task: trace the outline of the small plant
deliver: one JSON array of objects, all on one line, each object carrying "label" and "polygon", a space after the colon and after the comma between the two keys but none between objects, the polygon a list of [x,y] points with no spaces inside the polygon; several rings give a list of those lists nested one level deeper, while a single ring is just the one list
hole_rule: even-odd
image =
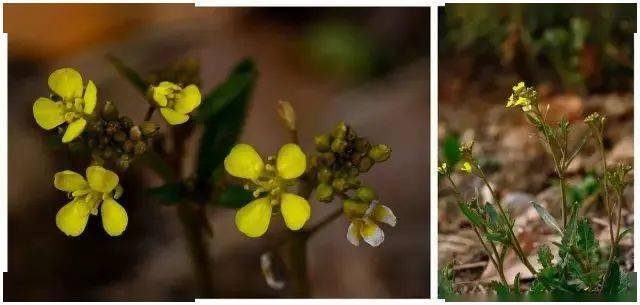
[{"label": "small plant", "polygon": [[[500,277],[500,282],[495,282],[491,285],[499,295],[520,293],[519,273],[511,284],[504,274],[504,261],[507,251],[511,250],[536,278],[529,288],[529,294],[552,293],[588,293],[610,295],[622,293],[628,289],[629,280],[619,264],[618,247],[621,240],[631,232],[631,228],[623,228],[622,216],[623,191],[630,182],[629,175],[632,166],[621,164],[611,167],[607,167],[603,142],[606,118],[597,113],[591,114],[585,120],[591,134],[582,135],[577,143],[570,144],[571,126],[565,118],[554,124],[547,119],[548,106],[544,111],[539,107],[536,90],[521,83],[513,87],[513,92],[507,101],[506,108],[520,107],[529,122],[536,128],[539,140],[551,157],[560,188],[561,216],[556,218],[537,202],[531,202],[541,219],[561,237],[561,242],[553,244],[558,248],[558,256],[554,257],[550,248],[544,245],[538,249],[538,261],[541,268],[535,269],[524,252],[514,231],[514,220],[507,209],[503,207],[497,194],[473,154],[473,142],[461,144],[460,151],[462,165],[458,168],[453,168],[443,161],[437,171],[450,182],[463,215],[469,221],[474,232]],[[567,194],[566,170],[581,150],[589,138],[593,139],[601,160],[600,188],[604,194],[603,199],[609,222],[610,247],[608,255],[600,255],[604,250],[600,246],[588,219],[578,213],[584,195],[598,188],[587,184],[574,189],[572,197]],[[451,176],[456,169],[463,174],[475,175],[481,179],[492,195],[493,202],[482,203],[477,196],[466,200]],[[574,202],[567,202],[567,198],[575,198]]]},{"label": "small plant", "polygon": [[[362,240],[374,247],[379,246],[385,238],[379,223],[395,226],[396,217],[389,207],[380,203],[374,189],[363,184],[360,175],[390,158],[391,149],[384,144],[372,145],[367,138],[359,136],[351,126],[341,122],[329,133],[315,137],[316,154],[307,155],[299,145],[295,111],[289,102],[280,102],[277,110],[291,137],[290,142],[283,145],[275,155],[263,159],[251,145],[237,142],[241,133],[257,73],[250,59],[240,62],[225,81],[202,97],[200,90],[199,64],[189,59],[150,74],[145,78],[116,58],[108,57],[117,70],[138,89],[148,106],[143,121],[137,123],[130,117],[119,112],[115,103],[99,100],[97,87],[91,80],[84,84],[81,74],[72,68],[58,69],[49,75],[48,84],[52,92],[48,97],[39,97],[33,105],[33,115],[37,124],[50,132],[56,143],[62,143],[79,158],[87,161],[86,176],[67,169],[56,173],[53,180],[54,187],[65,192],[70,201],[60,209],[55,218],[57,227],[67,236],[77,237],[84,232],[90,216],[101,214],[103,227],[107,234],[114,237],[123,235],[130,221],[124,206],[115,200],[126,202],[120,178],[134,164],[147,165],[165,180],[163,185],[147,189],[148,197],[175,208],[184,226],[202,296],[209,297],[213,295],[210,256],[206,240],[214,235],[205,209],[210,207],[237,208],[235,223],[238,230],[248,237],[257,238],[266,234],[273,215],[280,214],[290,232],[272,236],[271,246],[260,259],[267,283],[275,289],[283,289],[285,281],[276,280],[271,268],[274,259],[286,260],[295,296],[309,296],[309,285],[306,273],[306,243],[310,237],[333,220],[343,215],[351,222],[345,233],[350,244],[358,246]],[[197,128],[202,129],[194,172],[184,175],[185,142]],[[323,203],[342,202],[335,212],[311,226],[307,226],[312,214],[310,200],[312,193]],[[163,130],[151,120],[156,109],[168,126]],[[286,255],[278,254],[284,247],[290,252]]]}]

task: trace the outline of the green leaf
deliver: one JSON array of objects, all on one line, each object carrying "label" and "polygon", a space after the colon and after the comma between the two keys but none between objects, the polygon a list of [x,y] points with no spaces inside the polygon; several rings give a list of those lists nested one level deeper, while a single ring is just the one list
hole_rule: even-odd
[{"label": "green leaf", "polygon": [[459,202],[458,205],[462,212],[470,222],[474,225],[478,227],[482,226],[483,222],[481,217],[480,216],[476,211],[472,209],[468,203],[464,202]]},{"label": "green leaf", "polygon": [[460,139],[459,135],[454,133],[455,134],[450,134],[445,137],[443,141],[443,156],[445,160],[449,166],[454,167],[458,162],[461,158],[461,154],[459,149],[460,147]]},{"label": "green leaf", "polygon": [[141,94],[146,95],[149,85],[135,70],[125,64],[118,58],[110,54],[106,56],[108,61],[116,68],[118,72],[134,86]]},{"label": "green leaf", "polygon": [[537,203],[533,201],[531,201],[535,209],[543,221],[561,235],[563,234],[563,233],[559,225],[553,216],[543,207]]},{"label": "green leaf", "polygon": [[149,167],[166,182],[174,181],[173,180],[175,176],[173,170],[159,154],[153,151],[147,151],[137,160],[145,164]]},{"label": "green leaf", "polygon": [[195,118],[198,122],[203,123],[213,118],[230,103],[236,100],[253,87],[256,75],[253,66],[249,67],[247,62],[242,63],[244,64],[239,65],[231,75],[229,75],[226,81],[210,91],[204,98]]},{"label": "green leaf", "polygon": [[606,295],[618,294],[621,281],[621,275],[620,268],[618,263],[614,261],[610,263],[609,267],[610,271],[608,275],[603,284],[602,293]]},{"label": "green leaf", "polygon": [[618,237],[618,241],[622,240],[627,234],[631,234],[633,231],[633,227],[629,227],[629,228],[624,229],[620,234]]},{"label": "green leaf", "polygon": [[160,200],[162,204],[169,205],[174,205],[179,203],[183,201],[185,197],[186,192],[184,186],[181,182],[171,182],[158,187],[150,188],[148,190],[149,195],[156,198]]},{"label": "green leaf", "polygon": [[247,204],[254,199],[252,192],[246,190],[241,186],[230,186],[221,193],[216,203],[221,206],[231,208],[237,209],[242,207]]},{"label": "green leaf", "polygon": [[552,264],[553,256],[549,247],[545,245],[540,247],[537,253],[538,255],[538,260],[540,264],[541,264],[543,268],[548,268],[552,266]]},{"label": "green leaf", "polygon": [[[198,194],[208,195],[207,190],[211,187],[214,171],[223,164],[224,159],[238,139],[243,128],[251,94],[257,75],[254,63],[250,60],[245,60],[234,68],[227,80],[219,86],[226,89],[221,91],[233,91],[237,94],[224,94],[219,97],[207,100],[202,106],[204,110],[201,119],[204,129],[201,139],[197,157],[195,189],[199,190]],[[223,105],[219,111],[205,110],[218,107],[210,104]],[[246,78],[251,81],[243,82],[237,82],[237,78]],[[209,198],[195,198],[206,202]],[[216,89],[214,93],[220,90]]]},{"label": "green leaf", "polygon": [[513,287],[512,290],[514,294],[520,294],[520,273],[517,273],[514,279]]},{"label": "green leaf", "polygon": [[501,282],[493,281],[490,284],[490,285],[496,292],[498,296],[507,296],[511,295],[511,290],[509,286]]},{"label": "green leaf", "polygon": [[487,202],[486,202],[484,206],[485,212],[488,216],[489,221],[492,226],[496,226],[499,222],[499,217],[497,212],[495,208],[491,203]]}]

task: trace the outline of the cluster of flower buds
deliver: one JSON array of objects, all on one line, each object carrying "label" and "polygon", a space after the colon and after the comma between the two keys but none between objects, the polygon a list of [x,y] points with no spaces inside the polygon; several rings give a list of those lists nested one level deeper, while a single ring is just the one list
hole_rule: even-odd
[{"label": "cluster of flower buds", "polygon": [[120,116],[116,106],[110,102],[106,102],[101,110],[102,119],[91,122],[87,129],[87,144],[91,150],[91,154],[94,164],[101,165],[107,162],[114,162],[116,166],[123,170],[127,169],[135,158],[142,155],[148,150],[150,139],[158,133],[159,128],[154,122],[146,121],[139,125],[134,125],[133,121],[128,116]]},{"label": "cluster of flower buds", "polygon": [[513,92],[508,99],[506,107],[513,107],[520,106],[524,112],[531,111],[533,107],[537,107],[537,102],[538,98],[537,91],[532,87],[526,87],[524,82],[521,82],[512,88]]},{"label": "cluster of flower buds", "polygon": [[386,161],[390,157],[391,149],[385,144],[371,145],[367,138],[359,137],[354,129],[342,122],[341,121],[333,130],[330,134],[323,134],[315,137],[315,145],[316,149],[320,154],[311,158],[311,165],[316,171],[316,177],[319,183],[316,189],[316,197],[319,201],[326,202],[331,202],[336,193],[343,193],[349,190],[359,187],[361,183],[358,177],[360,173],[368,172],[375,163]]}]

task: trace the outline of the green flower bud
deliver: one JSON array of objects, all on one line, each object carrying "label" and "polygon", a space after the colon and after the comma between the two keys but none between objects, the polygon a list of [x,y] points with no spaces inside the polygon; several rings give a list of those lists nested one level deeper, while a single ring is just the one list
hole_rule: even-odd
[{"label": "green flower bud", "polygon": [[350,199],[345,199],[343,202],[343,211],[346,216],[350,218],[357,218],[361,217],[365,214],[368,207],[368,204],[360,202],[356,200]]},{"label": "green flower bud", "polygon": [[141,136],[142,136],[142,132],[138,126],[132,126],[129,131],[129,137],[132,141],[136,141],[140,140]]},{"label": "green flower bud", "polygon": [[330,150],[331,142],[330,136],[325,134],[323,134],[315,137],[314,139],[316,150],[320,152],[326,152]]},{"label": "green flower bud", "polygon": [[159,126],[152,122],[148,121],[145,121],[141,124],[140,128],[144,136],[149,137],[153,136],[158,132],[159,128]]},{"label": "green flower bud", "polygon": [[330,166],[334,164],[336,158],[335,157],[334,153],[328,152],[326,153],[322,153],[321,157],[322,159],[322,163],[328,166]]},{"label": "green flower bud", "polygon": [[118,119],[119,113],[117,107],[110,101],[106,101],[102,109],[101,114],[102,114],[102,118],[107,121],[114,121]]},{"label": "green flower bud", "polygon": [[373,189],[370,187],[365,186],[358,188],[356,191],[356,195],[361,201],[365,203],[369,203],[372,201],[377,199],[377,195]]},{"label": "green flower bud", "polygon": [[343,192],[347,187],[347,181],[343,178],[336,178],[334,179],[333,180],[331,185],[336,191],[340,192]]},{"label": "green flower bud", "polygon": [[343,153],[348,144],[347,143],[346,141],[338,138],[337,138],[333,140],[331,144],[331,151],[338,153]]},{"label": "green flower bud", "polygon": [[359,164],[362,158],[362,154],[357,152],[356,152],[352,154],[350,159],[352,164]]},{"label": "green flower bud", "polygon": [[129,156],[125,154],[118,159],[118,166],[122,169],[128,169],[129,165],[130,167],[131,160]]},{"label": "green flower bud", "polygon": [[347,130],[346,136],[346,140],[350,142],[351,142],[357,139],[357,134],[353,128],[349,127]]},{"label": "green flower bud", "polygon": [[124,130],[128,130],[134,126],[133,122],[131,118],[125,116],[121,116],[119,120],[121,125]]},{"label": "green flower bud", "polygon": [[123,144],[123,146],[122,147],[125,152],[131,152],[134,148],[135,144],[134,142],[130,140],[126,140]]},{"label": "green flower bud", "polygon": [[110,147],[106,147],[102,152],[102,157],[107,160],[115,157],[116,153],[114,149]]},{"label": "green flower bud", "polygon": [[318,170],[317,175],[318,180],[321,182],[328,182],[330,181],[332,177],[332,173],[328,168],[324,167],[320,167]]},{"label": "green flower bud", "polygon": [[361,183],[359,179],[355,176],[352,176],[347,178],[347,188],[352,189],[350,188],[355,188],[359,187]]},{"label": "green flower bud", "polygon": [[367,153],[370,150],[371,146],[371,145],[367,138],[361,137],[355,140],[354,144],[356,151],[363,153]]},{"label": "green flower bud", "polygon": [[340,122],[334,129],[332,132],[332,136],[336,139],[339,139],[344,140],[348,129],[345,123],[344,122]]},{"label": "green flower bud", "polygon": [[329,185],[325,183],[321,183],[317,186],[316,191],[316,197],[319,201],[324,202],[331,202],[333,199],[334,195],[333,188]]},{"label": "green flower bud", "polygon": [[106,126],[105,131],[106,135],[111,136],[113,136],[120,128],[119,123],[116,121],[109,121]]},{"label": "green flower bud", "polygon": [[385,161],[389,158],[391,153],[391,149],[386,145],[382,144],[378,144],[380,145],[373,146],[367,155],[371,158],[376,162],[381,162]]},{"label": "green flower bud", "polygon": [[364,156],[366,157],[363,157],[358,165],[358,169],[361,173],[368,172],[371,168],[375,162],[373,159],[368,156]]},{"label": "green flower bud", "polygon": [[142,141],[139,141],[135,143],[134,150],[135,155],[141,155],[145,153],[147,149],[147,147],[146,143]]}]

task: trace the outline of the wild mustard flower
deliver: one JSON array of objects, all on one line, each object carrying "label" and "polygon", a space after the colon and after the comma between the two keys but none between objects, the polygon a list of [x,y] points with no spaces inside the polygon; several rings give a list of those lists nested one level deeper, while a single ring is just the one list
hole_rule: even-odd
[{"label": "wild mustard flower", "polygon": [[510,96],[507,101],[506,107],[508,108],[512,107],[521,106],[524,112],[528,112],[532,110],[537,95],[535,95],[535,90],[526,87],[524,82],[521,82],[512,88],[514,92]]},{"label": "wild mustard flower", "polygon": [[64,233],[69,236],[78,236],[84,231],[90,215],[97,215],[100,208],[104,230],[111,236],[120,236],[126,228],[128,221],[128,217],[124,208],[116,200],[122,195],[122,189],[119,185],[119,178],[117,174],[100,166],[91,166],[86,169],[86,179],[79,174],[69,170],[56,173],[54,177],[54,187],[70,194],[72,201],[63,206],[56,215],[56,226]]},{"label": "wild mustard flower", "polygon": [[464,161],[460,169],[462,171],[466,173],[471,173],[472,169],[472,166],[470,162],[466,161]]},{"label": "wild mustard flower", "polygon": [[201,95],[198,87],[192,84],[183,88],[176,84],[167,81],[163,81],[157,86],[152,86],[150,90],[153,100],[160,108],[160,113],[170,125],[178,125],[186,122],[189,118],[189,114],[201,104]]},{"label": "wild mustard flower", "polygon": [[396,217],[389,207],[379,204],[377,200],[373,200],[369,203],[364,202],[360,199],[345,199],[343,202],[343,209],[344,213],[350,220],[350,224],[347,231],[347,238],[349,242],[355,246],[359,246],[361,240],[363,240],[371,246],[376,247],[380,245],[384,240],[384,231],[378,226],[377,222],[384,223],[392,227],[396,226],[397,221]]},{"label": "wild mustard flower", "polygon": [[307,157],[298,145],[290,143],[281,147],[276,158],[269,157],[266,164],[252,146],[245,144],[236,144],[225,159],[224,164],[226,170],[231,176],[250,180],[253,185],[255,199],[237,211],[235,219],[236,225],[241,232],[250,237],[260,237],[265,233],[269,225],[273,208],[278,207],[288,228],[292,230],[300,230],[310,217],[311,208],[309,202],[304,198],[295,194],[287,192],[287,188],[294,183],[295,179],[299,177],[305,172],[307,164]]},{"label": "wild mustard flower", "polygon": [[66,122],[68,125],[62,139],[63,144],[70,142],[82,133],[87,123],[87,118],[92,116],[97,102],[97,89],[94,83],[89,80],[85,88],[80,73],[72,68],[62,68],[51,73],[48,79],[48,86],[57,96],[54,100],[43,97],[38,98],[33,105],[33,114],[36,121],[39,126],[46,130],[51,130]]},{"label": "wild mustard flower", "polygon": [[448,168],[447,164],[446,162],[442,162],[440,166],[438,166],[437,171],[442,175],[447,175],[449,171]]}]

